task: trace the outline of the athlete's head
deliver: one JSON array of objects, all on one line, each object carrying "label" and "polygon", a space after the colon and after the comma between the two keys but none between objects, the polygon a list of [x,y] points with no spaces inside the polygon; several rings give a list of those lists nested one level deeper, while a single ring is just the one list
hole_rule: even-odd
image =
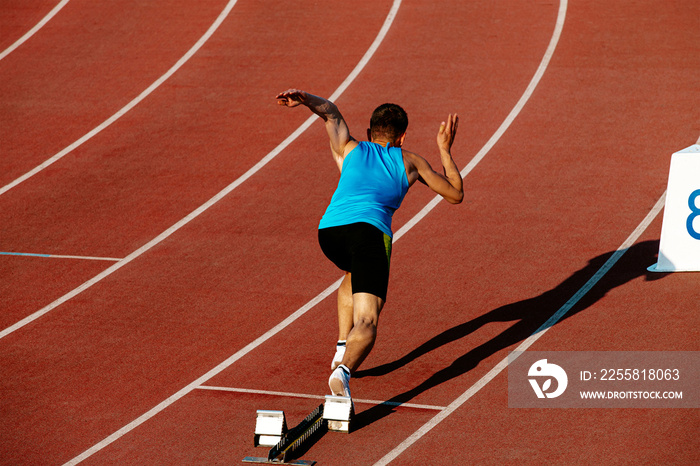
[{"label": "athlete's head", "polygon": [[379,106],[372,114],[370,121],[370,127],[368,131],[368,136],[371,141],[380,140],[384,140],[392,143],[398,146],[402,143],[408,124],[408,118],[404,109],[398,105],[390,103],[386,103]]}]

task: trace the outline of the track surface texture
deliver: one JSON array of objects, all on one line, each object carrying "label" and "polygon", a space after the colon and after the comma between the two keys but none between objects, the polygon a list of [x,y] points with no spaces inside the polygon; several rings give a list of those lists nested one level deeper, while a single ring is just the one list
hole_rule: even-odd
[{"label": "track surface texture", "polygon": [[[394,218],[395,241],[388,301],[382,313],[376,347],[351,382],[357,413],[351,435],[328,433],[301,453],[321,465],[424,464],[699,464],[698,409],[509,409],[507,370],[487,375],[575,295],[646,219],[613,267],[528,349],[542,351],[699,351],[698,273],[647,273],[658,254],[662,215],[649,215],[665,192],[671,154],[695,143],[700,135],[700,3],[692,1],[512,0],[374,1],[171,0],[98,2],[71,0],[0,63],[0,204],[0,465],[120,464],[240,464],[243,457],[268,454],[252,446],[256,409],[283,409],[290,426],[303,419],[325,393],[336,336],[335,288],[341,275],[319,250],[315,229],[339,178],[322,125],[303,109],[280,109],[273,96],[292,86],[335,99],[356,138],[363,138],[371,111],[382,102],[400,103],[411,120],[405,146],[439,166],[434,134],[449,112],[460,113],[460,127],[453,154],[465,174],[465,200],[459,207],[437,202],[425,215],[419,213],[435,196],[417,183]],[[3,2],[0,8],[0,51],[7,49],[58,5],[56,1]],[[487,376],[488,382],[462,402],[454,402]]]}]

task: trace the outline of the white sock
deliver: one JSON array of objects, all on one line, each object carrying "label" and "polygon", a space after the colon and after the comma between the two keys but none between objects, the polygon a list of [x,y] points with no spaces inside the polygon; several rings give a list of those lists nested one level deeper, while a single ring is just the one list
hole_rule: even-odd
[{"label": "white sock", "polygon": [[340,365],[344,356],[346,347],[346,340],[339,340],[336,347],[336,352],[332,360],[331,369],[334,370]]}]

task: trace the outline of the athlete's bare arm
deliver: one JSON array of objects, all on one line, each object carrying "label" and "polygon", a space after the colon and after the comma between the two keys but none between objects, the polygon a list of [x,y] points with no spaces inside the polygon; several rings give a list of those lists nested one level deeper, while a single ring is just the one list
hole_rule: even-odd
[{"label": "athlete's bare arm", "polygon": [[440,152],[441,160],[443,167],[443,174],[436,172],[423,157],[403,149],[403,155],[410,187],[416,181],[421,181],[450,203],[457,204],[463,200],[463,188],[461,175],[451,155],[451,148],[455,138],[458,124],[458,116],[450,114],[446,122],[442,122],[437,137],[437,142]]},{"label": "athlete's bare arm", "polygon": [[278,104],[288,107],[295,107],[301,104],[306,106],[314,113],[324,120],[327,133],[329,137],[333,156],[340,170],[342,170],[342,164],[345,157],[349,152],[357,146],[357,142],[351,136],[348,127],[336,105],[332,102],[324,98],[307,93],[301,90],[291,89],[277,95]]}]

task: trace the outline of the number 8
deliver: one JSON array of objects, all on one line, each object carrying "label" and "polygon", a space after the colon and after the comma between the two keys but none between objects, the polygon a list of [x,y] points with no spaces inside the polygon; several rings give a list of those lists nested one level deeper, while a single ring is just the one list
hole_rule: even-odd
[{"label": "number 8", "polygon": [[696,206],[695,200],[700,196],[700,188],[691,193],[688,202],[691,212],[691,214],[688,218],[686,224],[688,232],[694,239],[700,240],[700,233],[693,228],[693,222],[695,218],[700,217],[700,207]]}]

